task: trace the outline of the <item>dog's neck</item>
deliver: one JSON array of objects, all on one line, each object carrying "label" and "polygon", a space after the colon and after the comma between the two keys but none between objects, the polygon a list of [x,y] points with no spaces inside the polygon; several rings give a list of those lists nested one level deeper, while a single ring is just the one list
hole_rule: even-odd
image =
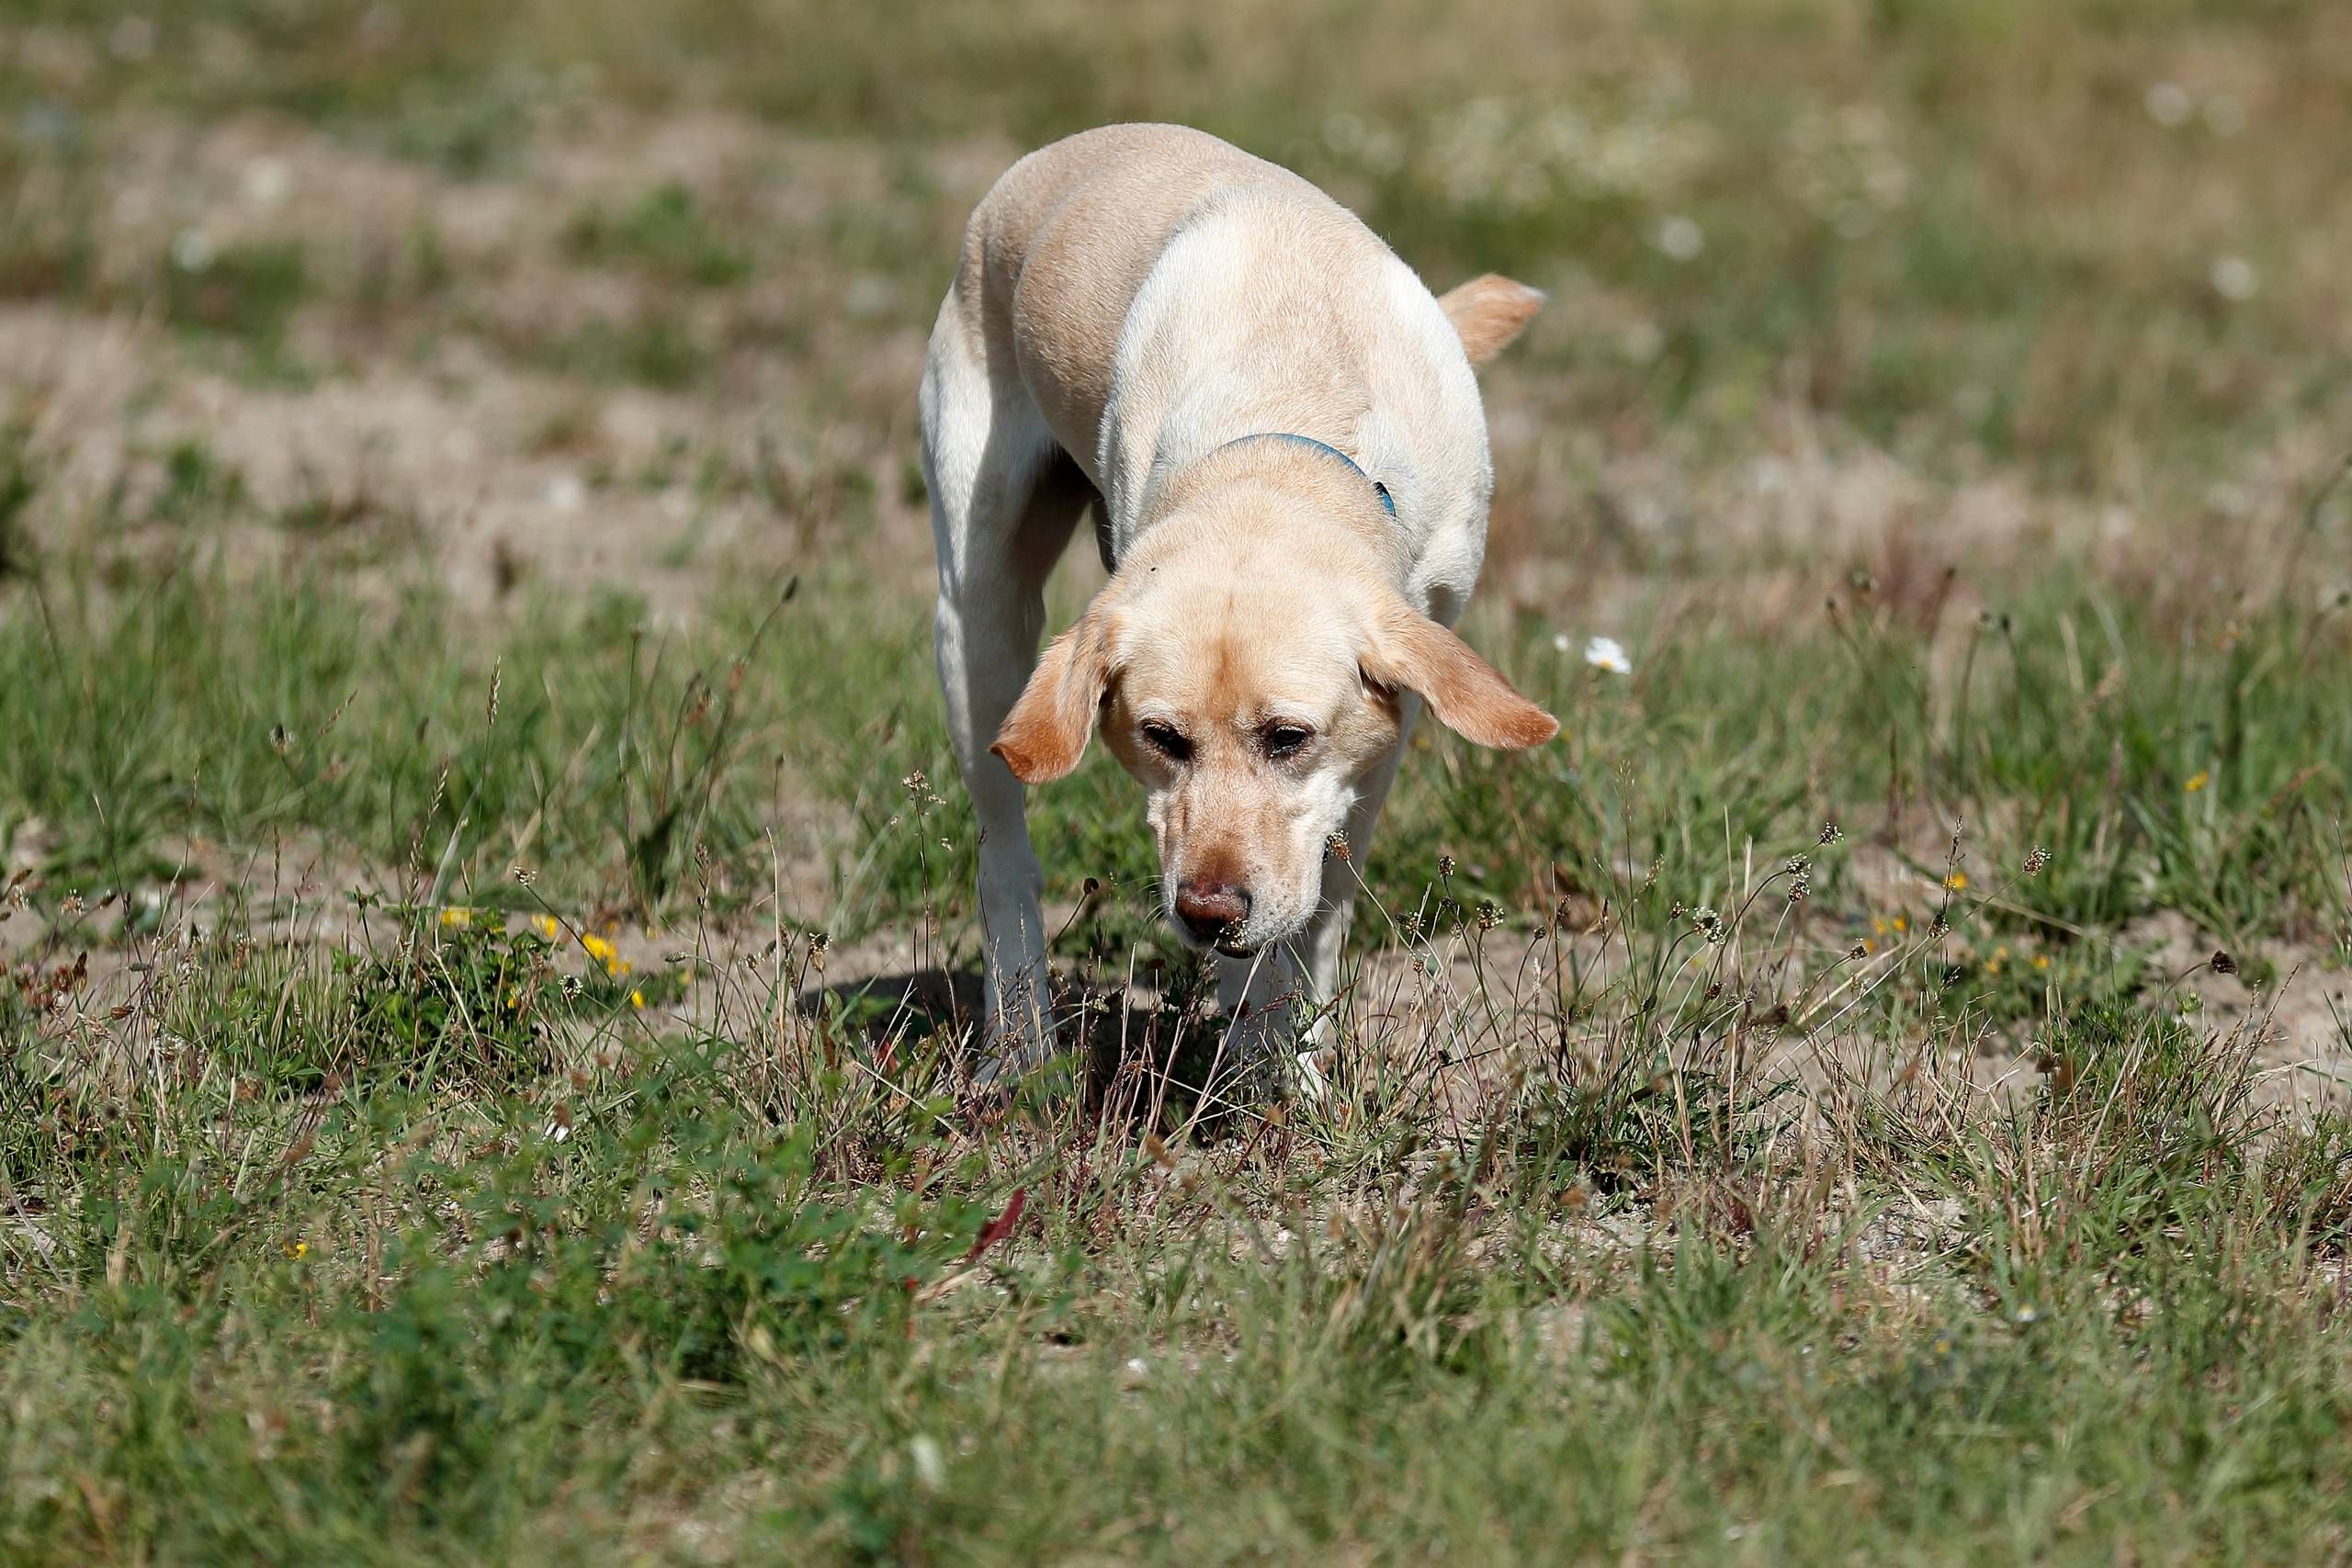
[{"label": "dog's neck", "polygon": [[[1146,529],[1170,513],[1208,475],[1265,472],[1287,460],[1307,466],[1338,469],[1360,490],[1384,489],[1375,497],[1393,516],[1408,513],[1417,489],[1410,446],[1379,415],[1358,367],[1302,352],[1285,359],[1272,356],[1272,345],[1255,344],[1249,355],[1209,367],[1193,364],[1116,389],[1104,420],[1097,464],[1110,537],[1122,553]],[[1256,460],[1236,469],[1232,459],[1244,452]]]},{"label": "dog's neck", "polygon": [[1154,484],[1146,507],[1114,567],[1119,570],[1241,533],[1320,566],[1344,561],[1400,588],[1408,566],[1387,491],[1346,453],[1316,436],[1295,440],[1237,439],[1218,446]]},{"label": "dog's neck", "polygon": [[1385,482],[1374,479],[1354,459],[1330,443],[1300,434],[1283,431],[1270,431],[1239,437],[1224,445],[1228,447],[1250,442],[1281,442],[1309,451],[1341,465],[1372,489],[1385,513],[1393,519],[1396,515],[1396,507],[1392,493]]}]

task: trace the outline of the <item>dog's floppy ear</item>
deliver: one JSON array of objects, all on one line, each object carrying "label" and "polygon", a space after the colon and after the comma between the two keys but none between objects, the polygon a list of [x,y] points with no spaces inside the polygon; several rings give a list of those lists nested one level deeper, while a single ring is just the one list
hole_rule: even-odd
[{"label": "dog's floppy ear", "polygon": [[1473,367],[1486,364],[1514,340],[1540,309],[1545,297],[1537,289],[1491,272],[1460,285],[1440,297],[1438,302],[1453,327]]},{"label": "dog's floppy ear", "polygon": [[1085,751],[1109,678],[1109,615],[1098,601],[1073,626],[1050,643],[989,748],[1023,784],[1035,784],[1061,778],[1074,770]]},{"label": "dog's floppy ear", "polygon": [[1521,750],[1549,741],[1560,728],[1555,717],[1525,698],[1454,633],[1398,599],[1385,607],[1361,664],[1364,674],[1377,684],[1419,693],[1440,722],[1478,745]]}]

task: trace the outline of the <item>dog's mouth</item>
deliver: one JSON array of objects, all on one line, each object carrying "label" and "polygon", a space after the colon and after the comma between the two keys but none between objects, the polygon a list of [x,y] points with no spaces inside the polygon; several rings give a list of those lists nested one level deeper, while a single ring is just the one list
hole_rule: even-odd
[{"label": "dog's mouth", "polygon": [[1237,928],[1229,927],[1212,937],[1204,937],[1188,928],[1170,911],[1167,918],[1168,925],[1188,947],[1196,952],[1214,953],[1222,957],[1239,960],[1253,959],[1266,944],[1267,939],[1261,936],[1244,938]]}]

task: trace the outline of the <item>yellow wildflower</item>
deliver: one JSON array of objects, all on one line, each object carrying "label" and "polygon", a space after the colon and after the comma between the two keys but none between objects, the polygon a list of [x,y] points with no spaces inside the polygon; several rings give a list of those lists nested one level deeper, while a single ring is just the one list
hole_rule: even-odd
[{"label": "yellow wildflower", "polygon": [[616,950],[611,942],[592,933],[582,935],[581,941],[583,948],[593,959],[610,964],[616,955]]},{"label": "yellow wildflower", "polygon": [[2050,960],[2046,954],[2036,954],[2032,960],[2033,967],[2039,971],[2047,970],[2050,965]]},{"label": "yellow wildflower", "polygon": [[1965,874],[1958,871],[1953,871],[1943,879],[1943,886],[1948,891],[1963,891],[1969,885],[1969,880]]},{"label": "yellow wildflower", "polygon": [[461,928],[469,926],[472,916],[472,909],[463,907],[450,907],[441,909],[439,917],[440,924],[447,928]]},{"label": "yellow wildflower", "polygon": [[2200,769],[2190,777],[2184,785],[2185,793],[2194,794],[2203,790],[2210,784],[2210,773],[2206,770]]},{"label": "yellow wildflower", "polygon": [[286,1247],[285,1250],[287,1258],[298,1260],[305,1257],[309,1249],[307,1242],[298,1241]]},{"label": "yellow wildflower", "polygon": [[1907,921],[1905,917],[1898,915],[1893,918],[1892,924],[1894,931],[1899,933],[1907,931]]},{"label": "yellow wildflower", "polygon": [[530,923],[533,930],[544,938],[551,942],[557,939],[560,930],[560,924],[552,915],[539,915],[533,918]]},{"label": "yellow wildflower", "polygon": [[639,988],[631,990],[630,1000],[633,1007],[640,1010],[646,1005],[643,991]]}]

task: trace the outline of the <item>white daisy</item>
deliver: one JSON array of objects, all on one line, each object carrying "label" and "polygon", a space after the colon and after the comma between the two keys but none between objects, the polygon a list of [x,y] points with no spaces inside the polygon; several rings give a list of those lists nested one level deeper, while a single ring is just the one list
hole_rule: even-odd
[{"label": "white daisy", "polygon": [[1631,675],[1633,669],[1629,655],[1622,644],[1612,637],[1595,636],[1588,641],[1585,650],[1585,660],[1589,666],[1620,675]]}]

